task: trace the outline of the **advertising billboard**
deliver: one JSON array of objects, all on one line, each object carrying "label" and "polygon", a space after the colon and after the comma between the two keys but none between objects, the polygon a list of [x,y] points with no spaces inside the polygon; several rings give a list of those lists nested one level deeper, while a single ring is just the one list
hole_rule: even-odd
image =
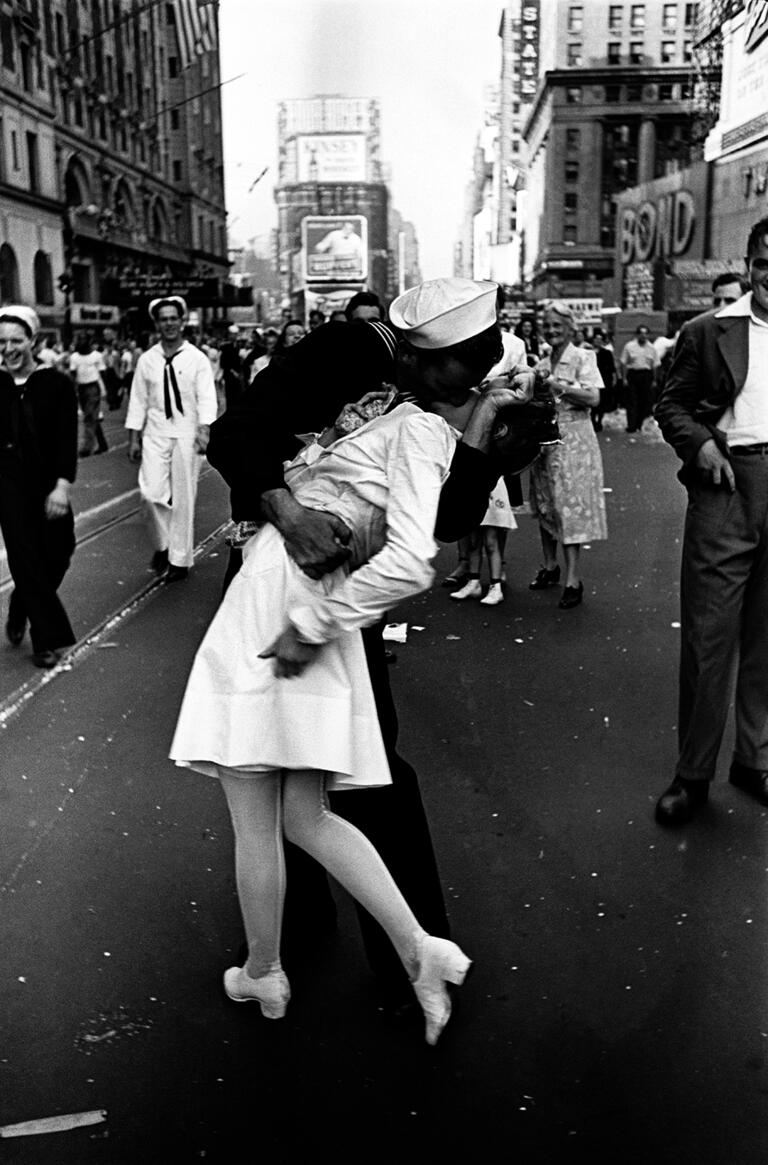
[{"label": "advertising billboard", "polygon": [[298,182],[325,182],[329,183],[364,182],[366,178],[366,139],[364,134],[339,134],[298,135],[296,141]]},{"label": "advertising billboard", "polygon": [[368,271],[367,218],[361,215],[343,216],[308,216],[302,219],[302,252],[304,259],[304,276],[306,284],[323,283],[357,283],[366,281]]}]

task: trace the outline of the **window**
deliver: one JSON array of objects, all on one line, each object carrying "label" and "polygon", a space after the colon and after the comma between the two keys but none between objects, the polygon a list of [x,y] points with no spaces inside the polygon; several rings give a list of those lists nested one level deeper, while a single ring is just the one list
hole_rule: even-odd
[{"label": "window", "polygon": [[20,47],[21,77],[23,89],[27,92],[31,92],[32,87],[31,80],[31,72],[30,49],[28,44],[22,43]]},{"label": "window", "polygon": [[608,65],[621,65],[621,42],[610,42],[607,46],[607,59]]},{"label": "window", "polygon": [[640,41],[630,42],[629,51],[629,64],[642,64],[644,55],[644,42]]},{"label": "window", "polygon": [[627,102],[639,103],[643,100],[642,86],[637,84],[627,85],[626,94],[626,98]]},{"label": "window", "polygon": [[565,179],[566,183],[578,183],[579,179],[579,162],[575,160],[571,160],[565,162]]},{"label": "window", "polygon": [[661,44],[660,58],[662,63],[674,63],[675,51],[676,46],[674,41],[663,41]]},{"label": "window", "polygon": [[569,244],[573,244],[577,242],[577,229],[575,223],[565,223],[563,231],[563,241]]},{"label": "window", "polygon": [[692,47],[692,41],[684,41],[682,54],[683,58],[683,62],[687,64],[692,62],[693,58]]},{"label": "window", "polygon": [[566,89],[566,102],[569,104],[582,104],[582,91],[581,87],[570,87]]},{"label": "window", "polygon": [[177,77],[179,73],[178,66],[178,60],[176,56],[168,56],[168,72],[169,78],[173,79]]},{"label": "window", "polygon": [[35,299],[38,304],[52,305],[54,303],[52,269],[49,255],[42,251],[35,253],[33,265]]},{"label": "window", "polygon": [[83,105],[81,97],[79,95],[74,98],[73,107],[75,124],[82,129],[84,123],[83,116]]},{"label": "window", "polygon": [[17,132],[13,129],[11,132],[11,145],[12,165],[14,170],[16,171],[20,170]]},{"label": "window", "polygon": [[0,247],[0,303],[14,303],[19,301],[20,297],[18,264],[14,250],[9,244],[3,243]]},{"label": "window", "polygon": [[568,14],[568,31],[572,33],[581,33],[583,26],[583,7],[571,5],[569,9]]},{"label": "window", "polygon": [[170,112],[170,126],[171,130],[178,130],[180,125],[180,115],[178,109],[172,109]]},{"label": "window", "polygon": [[610,86],[606,86],[605,91],[605,103],[619,103],[622,99],[622,88],[618,85],[612,85]]},{"label": "window", "polygon": [[32,193],[39,193],[39,172],[38,143],[37,134],[27,131],[26,136],[27,156],[28,166],[29,188]]},{"label": "window", "polygon": [[582,64],[582,45],[579,43],[572,43],[567,45],[567,65],[570,67],[580,67]]},{"label": "window", "polygon": [[694,2],[685,4],[685,24],[686,28],[690,28],[696,23],[698,16],[698,3]]},{"label": "window", "polygon": [[660,84],[658,91],[658,101],[667,102],[674,100],[674,86],[671,84]]},{"label": "window", "polygon": [[630,26],[633,31],[645,30],[645,4],[633,4],[631,7]]},{"label": "window", "polygon": [[0,36],[2,51],[2,63],[3,67],[11,71],[15,71],[15,58],[12,20],[8,16],[4,16],[0,23]]},{"label": "window", "polygon": [[180,160],[174,160],[172,166],[173,182],[182,182],[182,164]]},{"label": "window", "polygon": [[615,5],[611,4],[609,8],[608,27],[611,32],[621,32],[623,21],[623,5]]},{"label": "window", "polygon": [[580,148],[580,129],[576,128],[566,128],[566,147],[568,152],[577,152]]},{"label": "window", "polygon": [[564,207],[567,212],[576,212],[578,208],[578,196],[576,192],[569,192],[571,191],[565,193],[564,198]]},{"label": "window", "polygon": [[662,27],[664,32],[674,32],[677,27],[677,9],[678,7],[676,3],[664,3],[662,13]]}]

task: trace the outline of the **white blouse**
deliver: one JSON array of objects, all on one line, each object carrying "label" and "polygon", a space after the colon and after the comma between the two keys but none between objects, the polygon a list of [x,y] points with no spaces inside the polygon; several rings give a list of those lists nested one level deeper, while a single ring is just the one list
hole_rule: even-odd
[{"label": "white blouse", "polygon": [[352,530],[351,574],[333,576],[329,591],[309,604],[290,607],[287,616],[305,641],[322,644],[345,632],[373,624],[397,603],[428,588],[435,574],[430,564],[437,551],[434,530],[440,492],[449,472],[458,434],[445,420],[405,402],[384,416],[373,420],[324,449],[316,444],[305,448],[286,473],[286,481],[298,502],[305,506],[335,514]]}]

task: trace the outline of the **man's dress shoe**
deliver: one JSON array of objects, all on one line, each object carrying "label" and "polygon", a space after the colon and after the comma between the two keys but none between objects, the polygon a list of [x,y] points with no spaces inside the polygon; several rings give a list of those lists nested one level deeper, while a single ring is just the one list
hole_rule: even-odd
[{"label": "man's dress shoe", "polygon": [[768,770],[752,769],[737,762],[733,762],[730,769],[729,778],[730,783],[744,791],[761,803],[768,806]]},{"label": "man's dress shoe", "polygon": [[658,800],[655,812],[656,821],[660,824],[674,826],[684,824],[691,820],[697,809],[704,805],[708,798],[710,782],[705,780],[690,781],[676,777]]}]

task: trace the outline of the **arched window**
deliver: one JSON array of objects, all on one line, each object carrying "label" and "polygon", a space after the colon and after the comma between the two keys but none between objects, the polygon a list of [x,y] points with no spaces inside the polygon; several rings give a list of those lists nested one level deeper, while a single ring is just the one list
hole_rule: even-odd
[{"label": "arched window", "polygon": [[37,251],[34,258],[34,278],[35,300],[38,304],[49,305],[54,304],[52,269],[49,255],[42,251]]},{"label": "arched window", "polygon": [[131,229],[135,224],[134,204],[132,194],[127,182],[121,178],[117,183],[114,190],[112,206],[120,226],[126,229]]},{"label": "arched window", "polygon": [[64,178],[64,186],[65,202],[68,207],[81,207],[91,201],[90,186],[87,172],[82,163],[76,157],[72,157],[68,162]]},{"label": "arched window", "polygon": [[0,247],[0,303],[4,304],[18,302],[20,297],[18,264],[14,250],[9,244],[3,243]]},{"label": "arched window", "polygon": [[168,222],[166,210],[160,198],[156,199],[152,208],[151,227],[151,234],[154,239],[164,242],[168,240]]}]

